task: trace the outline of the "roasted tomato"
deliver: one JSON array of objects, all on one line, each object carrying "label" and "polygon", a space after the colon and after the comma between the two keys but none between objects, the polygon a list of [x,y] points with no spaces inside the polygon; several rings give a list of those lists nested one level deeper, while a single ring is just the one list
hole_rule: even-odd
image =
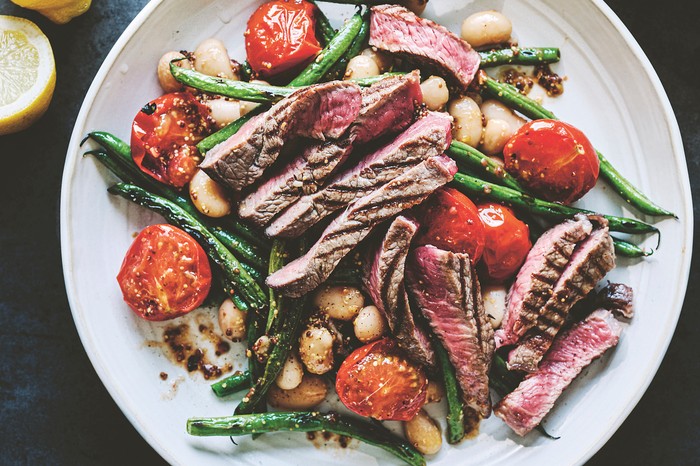
[{"label": "roasted tomato", "polygon": [[507,143],[503,151],[506,171],[515,177],[533,193],[547,200],[568,204],[580,198],[596,185],[599,172],[599,159],[591,143],[581,131],[569,124],[554,120],[534,120],[521,127]]},{"label": "roasted tomato", "polygon": [[189,92],[182,92],[163,95],[144,106],[135,117],[132,125],[131,146],[133,160],[144,172],[161,182],[180,188],[190,181],[196,171],[200,158],[196,145],[199,141],[212,132],[212,124],[207,107],[202,104]]},{"label": "roasted tomato", "polygon": [[444,188],[435,192],[418,210],[421,221],[422,227],[415,244],[422,245],[430,244],[442,249],[458,253],[468,253],[473,263],[478,263],[483,251],[485,242],[485,230],[477,209],[473,202],[465,195],[453,188]]},{"label": "roasted tomato", "polygon": [[148,226],[138,235],[127,252],[117,277],[125,302],[141,317],[147,320],[158,321],[170,319],[183,315],[200,306],[208,294],[211,284],[211,270],[205,251],[193,238],[183,231],[171,225],[162,224]]},{"label": "roasted tomato", "polygon": [[411,420],[425,403],[427,392],[427,378],[421,369],[404,357],[392,339],[384,339],[368,344],[357,349],[342,363],[336,378],[336,391],[340,399],[347,408],[358,414],[381,420]]},{"label": "roasted tomato", "polygon": [[494,282],[502,282],[514,275],[523,263],[532,246],[529,236],[529,227],[525,223],[518,219],[510,208],[497,204],[483,204],[478,206],[478,211],[485,228],[486,234],[485,246],[480,266],[485,272],[487,277]]},{"label": "roasted tomato", "polygon": [[270,77],[308,63],[322,49],[315,35],[315,6],[307,1],[299,0],[277,0],[265,3],[258,8],[249,19],[245,33],[245,42],[247,57],[252,69],[262,77]]}]

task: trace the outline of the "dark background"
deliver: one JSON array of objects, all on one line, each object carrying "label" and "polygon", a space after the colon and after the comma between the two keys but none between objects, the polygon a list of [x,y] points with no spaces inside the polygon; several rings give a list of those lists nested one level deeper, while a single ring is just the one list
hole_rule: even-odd
[{"label": "dark background", "polygon": [[[57,27],[38,14],[0,0],[0,14],[18,15],[35,21],[51,39],[57,63],[58,80],[54,99],[47,114],[33,128],[16,135],[0,137],[0,151],[5,175],[0,184],[0,387],[0,464],[163,464],[163,460],[142,439],[119,410],[96,375],[79,340],[66,299],[61,268],[58,228],[60,182],[67,145],[81,102],[97,70],[121,32],[144,5],[146,0],[95,1],[89,12],[66,25]],[[699,252],[694,253],[689,290],[678,327],[660,370],[639,404],[612,439],[589,463],[594,465],[621,464],[700,464],[700,405],[697,401],[700,365],[696,358],[700,336],[700,290],[697,286]],[[657,70],[669,96],[681,127],[693,189],[694,206],[700,205],[700,88],[697,71],[700,60],[700,29],[697,24],[697,3],[690,0],[609,0],[609,4],[635,36]]]}]

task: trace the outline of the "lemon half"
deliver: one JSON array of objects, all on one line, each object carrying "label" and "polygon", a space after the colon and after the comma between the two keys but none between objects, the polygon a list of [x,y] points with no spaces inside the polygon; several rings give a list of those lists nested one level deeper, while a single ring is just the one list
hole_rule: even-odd
[{"label": "lemon half", "polygon": [[22,18],[0,15],[0,136],[20,131],[28,127],[42,116],[49,106],[55,86],[56,76],[54,56],[49,40],[33,22]]},{"label": "lemon half", "polygon": [[11,0],[16,4],[25,8],[35,10],[48,18],[55,23],[60,24],[64,24],[76,17],[86,12],[91,7],[91,0]]}]

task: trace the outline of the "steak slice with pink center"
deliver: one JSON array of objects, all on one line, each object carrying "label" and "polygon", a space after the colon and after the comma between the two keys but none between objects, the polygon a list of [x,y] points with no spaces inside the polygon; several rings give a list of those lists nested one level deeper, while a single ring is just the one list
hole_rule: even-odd
[{"label": "steak slice with pink center", "polygon": [[500,418],[519,435],[523,436],[539,425],[552,408],[559,397],[581,371],[595,359],[603,355],[608,349],[617,345],[622,329],[621,325],[608,310],[599,309],[591,314],[583,321],[575,324],[556,338],[551,348],[535,373],[529,374],[514,391],[504,397],[496,406],[494,412]]},{"label": "steak slice with pink center", "polygon": [[464,403],[478,413],[480,417],[485,418],[491,414],[491,406],[488,375],[494,347],[492,327],[485,314],[477,276],[467,254],[449,252],[429,245],[416,248],[409,256],[406,272],[406,287],[413,301],[424,316],[435,334],[445,349],[451,362],[454,367]]},{"label": "steak slice with pink center", "polygon": [[209,151],[200,166],[209,176],[235,191],[239,191],[255,182],[269,166],[276,161],[285,143],[296,137],[304,137],[321,140],[340,137],[357,117],[361,106],[361,92],[359,86],[349,82],[334,81],[299,89],[273,106],[266,112],[253,118],[243,125],[238,132]]},{"label": "steak slice with pink center", "polygon": [[421,18],[402,6],[394,5],[381,5],[372,7],[369,45],[400,56],[437,70],[440,75],[446,76],[451,83],[465,91],[473,79],[480,66],[480,56],[470,45],[443,26],[429,20]]}]

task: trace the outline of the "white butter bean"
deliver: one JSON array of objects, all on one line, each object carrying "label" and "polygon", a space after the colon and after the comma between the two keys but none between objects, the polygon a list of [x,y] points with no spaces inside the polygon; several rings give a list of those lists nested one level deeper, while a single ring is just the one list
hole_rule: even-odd
[{"label": "white butter bean", "polygon": [[493,120],[500,120],[506,122],[510,126],[510,130],[513,134],[522,126],[527,122],[524,119],[515,114],[512,110],[497,100],[492,99],[484,101],[480,106],[480,109],[486,121]]},{"label": "white butter bean", "polygon": [[454,117],[453,137],[457,140],[473,147],[477,147],[481,139],[483,126],[482,119],[482,114],[477,104],[472,98],[464,96],[451,101],[448,107],[448,112]]},{"label": "white butter bean", "polygon": [[189,189],[190,196],[195,207],[203,214],[210,217],[218,218],[227,215],[231,212],[232,206],[227,194],[224,188],[212,179],[203,171],[199,169],[195,174],[190,182]]},{"label": "white butter bean", "polygon": [[463,21],[461,29],[461,37],[473,47],[481,47],[487,45],[494,45],[507,42],[510,38],[512,31],[512,24],[510,20],[501,13],[493,10],[488,10],[472,14]]},{"label": "white butter bean", "polygon": [[508,123],[502,120],[492,119],[486,122],[481,143],[481,151],[488,155],[494,155],[502,153],[503,149],[508,141],[514,133]]},{"label": "white butter bean", "polygon": [[429,379],[427,390],[426,403],[433,403],[441,401],[445,394],[445,390],[442,384]]},{"label": "white butter bean", "polygon": [[315,307],[334,319],[349,321],[355,318],[364,305],[364,298],[359,289],[352,287],[339,285],[337,286],[322,286],[316,293],[314,297],[313,303]]},{"label": "white butter bean", "polygon": [[187,69],[192,69],[192,65],[190,61],[185,59],[185,56],[179,52],[172,51],[164,54],[160,59],[157,66],[157,74],[160,86],[167,93],[179,91],[184,87],[182,84],[175,80],[170,71],[170,62],[173,60],[181,60],[176,62],[176,66]]},{"label": "white butter bean", "polygon": [[408,440],[420,453],[428,455],[436,454],[441,449],[442,443],[442,436],[439,428],[436,422],[422,409],[421,409],[414,418],[408,421],[404,422],[404,432]]},{"label": "white butter bean", "polygon": [[240,341],[246,336],[246,328],[245,324],[247,315],[247,312],[242,310],[235,306],[231,299],[227,299],[220,305],[218,317],[219,324],[222,334],[232,341]]},{"label": "white butter bean", "polygon": [[379,65],[373,58],[366,55],[359,55],[352,58],[348,63],[344,77],[344,79],[357,79],[375,76],[379,76],[380,72]]},{"label": "white butter bean", "polygon": [[378,66],[380,73],[383,73],[392,67],[393,61],[390,56],[374,48],[370,47],[363,50],[360,54],[372,58]]},{"label": "white butter bean", "polygon": [[271,385],[268,391],[267,398],[268,402],[275,408],[289,410],[307,410],[322,402],[326,397],[328,390],[327,382],[321,377],[309,374],[305,374],[300,384],[295,388],[288,390],[284,390],[280,388],[275,384]]},{"label": "white butter bean", "polygon": [[221,98],[219,99],[212,99],[205,102],[205,106],[209,107],[211,116],[218,128],[220,128],[240,118],[241,114],[241,103],[238,101]]},{"label": "white butter bean", "polygon": [[387,324],[385,318],[376,306],[367,306],[360,310],[360,311],[353,323],[355,336],[363,343],[367,343],[381,338],[387,332]]},{"label": "white butter bean", "polygon": [[329,371],[333,368],[333,337],[329,330],[323,327],[309,327],[302,334],[299,341],[299,355],[307,370],[313,374],[323,374]]},{"label": "white butter bean", "polygon": [[491,285],[484,287],[482,293],[484,304],[485,312],[489,319],[493,328],[496,329],[500,327],[503,319],[506,308],[506,302],[507,290],[504,285]]},{"label": "white butter bean", "polygon": [[290,390],[296,388],[301,384],[304,374],[302,365],[297,355],[293,353],[290,354],[275,380],[276,385],[283,390]]},{"label": "white butter bean", "polygon": [[213,38],[209,38],[200,43],[194,52],[195,64],[195,70],[207,75],[237,80],[239,79],[234,73],[230,58],[224,44],[220,40]]},{"label": "white butter bean", "polygon": [[423,102],[429,110],[436,111],[442,110],[448,101],[449,99],[449,91],[446,83],[443,78],[436,76],[431,76],[420,85],[423,97]]}]

